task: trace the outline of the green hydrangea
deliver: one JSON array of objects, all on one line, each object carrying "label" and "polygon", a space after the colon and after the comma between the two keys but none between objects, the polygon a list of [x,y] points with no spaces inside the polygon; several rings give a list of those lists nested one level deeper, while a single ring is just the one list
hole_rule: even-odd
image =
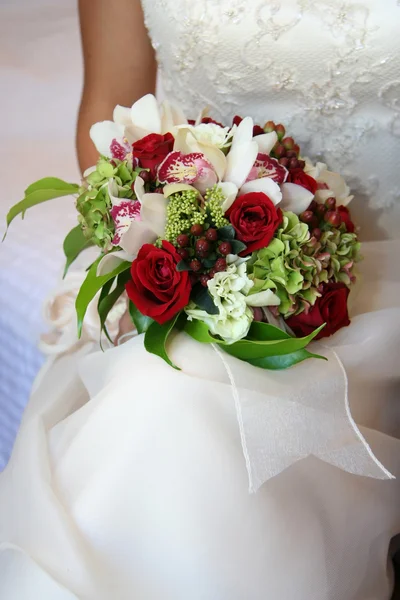
[{"label": "green hydrangea", "polygon": [[345,282],[348,286],[351,282],[351,271],[355,262],[359,260],[360,245],[355,234],[350,234],[341,229],[329,229],[323,231],[319,241],[312,237],[307,226],[298,219],[293,213],[285,212],[283,218],[283,222],[269,246],[254,253],[249,263],[250,276],[255,284],[250,293],[255,293],[262,290],[271,289],[277,294],[281,301],[279,312],[285,317],[302,312],[308,306],[313,305],[320,294],[319,288],[321,284],[330,280]]},{"label": "green hydrangea", "polygon": [[110,179],[114,179],[118,187],[118,196],[122,198],[130,198],[134,197],[133,185],[139,170],[133,170],[127,161],[120,161],[114,158],[112,165],[109,159],[102,157],[98,162],[94,171],[87,175],[83,184],[80,189],[76,205],[79,214],[78,218],[85,236],[94,243],[104,249],[109,248],[114,232],[114,224],[110,216],[111,202],[108,193],[108,183]]}]

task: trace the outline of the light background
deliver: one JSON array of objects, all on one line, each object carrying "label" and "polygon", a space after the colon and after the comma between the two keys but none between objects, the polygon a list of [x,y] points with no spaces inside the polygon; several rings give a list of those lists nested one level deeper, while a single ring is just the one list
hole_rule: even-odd
[{"label": "light background", "polygon": [[[79,181],[74,144],[76,114],[80,98],[82,71],[76,0],[0,0],[0,236],[4,233],[5,216],[10,206],[20,200],[27,185],[42,177],[52,175],[71,181]],[[4,466],[9,455],[33,379],[43,360],[36,346],[40,334],[46,327],[42,318],[42,301],[55,286],[63,266],[62,241],[65,235],[76,223],[73,201],[70,197],[36,207],[27,213],[24,222],[19,218],[13,223],[6,240],[0,247],[0,469]]]}]

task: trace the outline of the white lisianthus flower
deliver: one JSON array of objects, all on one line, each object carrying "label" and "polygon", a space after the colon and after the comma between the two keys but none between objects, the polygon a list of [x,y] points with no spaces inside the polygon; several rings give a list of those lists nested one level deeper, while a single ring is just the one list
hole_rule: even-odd
[{"label": "white lisianthus flower", "polygon": [[228,266],[226,271],[217,273],[208,283],[208,289],[219,312],[215,315],[211,315],[203,310],[191,307],[185,310],[190,319],[198,319],[206,323],[212,335],[218,335],[229,344],[235,343],[246,336],[253,320],[253,313],[250,306],[279,305],[279,300],[271,290],[252,295],[248,295],[254,284],[247,276],[246,260],[231,254],[228,258]]},{"label": "white lisianthus flower", "polygon": [[350,189],[341,175],[335,172],[329,171],[326,164],[318,161],[314,166],[309,159],[305,159],[306,165],[304,171],[322,185],[322,189],[317,190],[314,198],[316,202],[323,204],[329,197],[335,197],[338,206],[347,206],[354,197],[350,192]]}]

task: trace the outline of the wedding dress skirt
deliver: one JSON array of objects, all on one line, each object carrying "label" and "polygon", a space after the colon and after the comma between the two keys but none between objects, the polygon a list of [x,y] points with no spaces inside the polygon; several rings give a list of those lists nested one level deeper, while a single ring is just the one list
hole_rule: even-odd
[{"label": "wedding dress skirt", "polygon": [[[8,468],[0,477],[0,598],[6,600],[102,600],[263,600],[277,598],[288,600],[390,600],[394,582],[390,557],[395,547],[393,539],[400,531],[400,481],[387,475],[400,476],[399,406],[400,292],[400,241],[364,244],[364,262],[360,265],[362,285],[352,302],[352,325],[327,340],[326,353],[336,352],[347,372],[352,413],[364,437],[362,450],[368,446],[377,466],[373,478],[356,475],[357,452],[352,450],[355,463],[341,468],[312,456],[289,460],[291,466],[262,485],[256,493],[249,493],[247,472],[232,383],[220,355],[210,346],[200,345],[182,333],[173,339],[170,352],[182,371],[177,371],[144,350],[142,335],[103,353],[88,344],[47,364],[38,377]],[[277,457],[324,435],[324,416],[314,409],[308,423],[299,418],[293,427],[296,409],[283,411],[278,430],[272,422],[281,398],[276,398],[271,405],[271,427],[265,422],[261,434],[276,440],[270,452]],[[239,375],[239,395],[247,386],[266,398],[276,385],[286,386],[307,372],[311,395],[321,373],[333,362],[310,360],[284,372],[265,372],[233,359],[233,376]]]}]

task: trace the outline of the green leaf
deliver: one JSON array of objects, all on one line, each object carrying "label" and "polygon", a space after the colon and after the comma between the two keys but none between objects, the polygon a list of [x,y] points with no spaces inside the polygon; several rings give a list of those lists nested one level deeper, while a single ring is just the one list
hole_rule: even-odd
[{"label": "green leaf", "polygon": [[235,230],[233,226],[231,225],[227,225],[218,229],[218,235],[219,239],[226,241],[230,241],[234,239],[235,237]]},{"label": "green leaf", "polygon": [[230,240],[229,242],[231,245],[233,255],[234,254],[238,254],[247,248],[247,246],[242,242],[238,240]]},{"label": "green leaf", "polygon": [[147,330],[145,334],[144,344],[147,351],[158,356],[175,369],[180,370],[170,359],[167,353],[166,344],[169,336],[173,329],[175,324],[179,316],[179,312],[173,319],[161,325],[154,321]]},{"label": "green leaf", "polygon": [[82,229],[80,225],[78,225],[68,233],[64,241],[63,247],[66,260],[63,277],[65,277],[70,266],[84,249],[93,245],[92,241],[87,239],[84,235]]},{"label": "green leaf", "polygon": [[25,192],[25,196],[37,191],[46,189],[59,190],[63,190],[70,189],[70,193],[75,193],[79,189],[79,185],[66,182],[58,178],[52,177],[47,177],[39,180],[33,183],[26,188]]},{"label": "green leaf", "polygon": [[78,191],[79,186],[75,184],[70,184],[59,179],[55,178],[44,178],[29,186],[25,192],[25,197],[18,203],[13,206],[9,211],[6,218],[7,225],[7,229],[4,235],[3,240],[5,239],[7,232],[9,226],[16,216],[22,214],[23,217],[26,210],[36,205],[55,198],[74,194]]},{"label": "green leaf", "polygon": [[198,342],[203,343],[218,343],[220,340],[212,336],[209,332],[208,326],[203,322],[194,318],[193,320],[187,320],[187,321],[184,327],[185,332]]},{"label": "green leaf", "polygon": [[289,368],[305,360],[313,358],[318,359],[327,360],[326,357],[311,353],[305,348],[289,354],[278,356],[269,356],[262,358],[245,361],[254,366],[270,370],[281,370]]},{"label": "green leaf", "polygon": [[213,315],[215,314],[219,314],[219,309],[215,304],[207,288],[200,285],[196,285],[192,291],[191,298],[200,309],[205,310],[209,314]]},{"label": "green leaf", "polygon": [[257,341],[279,340],[284,339],[292,339],[292,337],[286,332],[277,327],[270,324],[257,321],[253,321],[250,328],[247,338]]},{"label": "green leaf", "polygon": [[183,260],[179,261],[176,267],[176,270],[179,272],[185,271],[189,271],[191,270],[188,264]]},{"label": "green leaf", "polygon": [[129,301],[129,312],[132,320],[139,334],[146,332],[152,323],[154,323],[154,320],[147,316],[143,315],[131,301]]},{"label": "green leaf", "polygon": [[109,291],[112,287],[114,280],[112,279],[103,286],[98,305],[98,312],[100,319],[101,328],[105,333],[109,341],[113,343],[105,326],[106,321],[109,313],[124,291],[126,282],[129,278],[129,271],[123,271],[118,277],[117,284],[113,290],[109,294]]},{"label": "green leaf", "polygon": [[130,262],[126,261],[121,262],[113,271],[104,275],[97,277],[97,267],[102,257],[101,255],[89,269],[87,276],[80,289],[75,304],[78,322],[78,335],[81,336],[83,322],[86,311],[89,304],[93,299],[99,290],[110,280],[115,278],[116,276],[130,268],[131,264]]},{"label": "green leaf", "polygon": [[189,335],[198,341],[204,343],[215,343],[223,346],[226,352],[238,358],[248,361],[267,357],[280,356],[293,353],[306,347],[324,326],[320,327],[307,337],[301,338],[294,338],[279,329],[267,324],[257,323],[253,322],[249,334],[256,335],[262,339],[243,339],[233,344],[228,344],[222,340],[211,335],[206,324],[199,320],[193,320],[186,323],[185,330]]}]

